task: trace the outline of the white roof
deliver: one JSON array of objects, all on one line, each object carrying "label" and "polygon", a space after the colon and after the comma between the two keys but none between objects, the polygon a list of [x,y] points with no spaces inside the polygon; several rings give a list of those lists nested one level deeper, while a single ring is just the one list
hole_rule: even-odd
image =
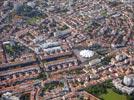
[{"label": "white roof", "polygon": [[7,92],[2,95],[4,96],[9,96],[13,95],[9,92]]},{"label": "white roof", "polygon": [[33,2],[28,2],[27,5],[33,8],[34,6],[35,8],[35,3]]},{"label": "white roof", "polygon": [[83,57],[88,58],[92,57],[94,54],[94,52],[90,50],[82,50],[81,52],[80,50],[80,55]]}]

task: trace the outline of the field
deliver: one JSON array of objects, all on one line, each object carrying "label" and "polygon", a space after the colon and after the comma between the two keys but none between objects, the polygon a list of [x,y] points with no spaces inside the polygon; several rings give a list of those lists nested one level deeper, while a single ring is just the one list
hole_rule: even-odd
[{"label": "field", "polygon": [[130,97],[129,96],[121,95],[116,93],[111,89],[106,90],[109,92],[100,96],[100,97],[104,99],[105,100],[130,100]]}]

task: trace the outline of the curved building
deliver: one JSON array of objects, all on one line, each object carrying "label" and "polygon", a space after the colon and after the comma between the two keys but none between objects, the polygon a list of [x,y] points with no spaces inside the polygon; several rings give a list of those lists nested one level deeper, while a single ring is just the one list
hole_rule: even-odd
[{"label": "curved building", "polygon": [[84,58],[89,58],[93,56],[94,54],[94,52],[90,50],[84,50],[80,51],[80,56],[82,56]]}]

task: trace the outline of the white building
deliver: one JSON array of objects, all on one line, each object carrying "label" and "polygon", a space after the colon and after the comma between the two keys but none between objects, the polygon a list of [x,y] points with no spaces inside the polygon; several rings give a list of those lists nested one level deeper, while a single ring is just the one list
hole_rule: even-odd
[{"label": "white building", "polygon": [[19,98],[15,96],[12,95],[12,93],[8,92],[4,94],[3,94],[1,98],[0,99],[1,100],[19,100]]},{"label": "white building", "polygon": [[124,93],[127,93],[129,95],[133,93],[134,93],[134,74],[126,76],[125,76],[123,80],[119,79],[120,78],[113,80],[113,85],[119,90]]},{"label": "white building", "polygon": [[27,5],[33,8],[34,8],[36,4],[34,3],[36,2],[29,1],[31,2],[27,2]]},{"label": "white building", "polygon": [[126,3],[134,3],[134,0],[120,0],[121,2]]},{"label": "white building", "polygon": [[134,3],[134,0],[108,0],[111,2],[117,2],[130,3]]},{"label": "white building", "polygon": [[134,86],[134,74],[130,74],[132,75],[124,76],[123,83],[127,86]]},{"label": "white building", "polygon": [[80,56],[82,56],[84,58],[92,58],[90,57],[94,56],[94,52],[90,50],[84,50],[80,51]]}]

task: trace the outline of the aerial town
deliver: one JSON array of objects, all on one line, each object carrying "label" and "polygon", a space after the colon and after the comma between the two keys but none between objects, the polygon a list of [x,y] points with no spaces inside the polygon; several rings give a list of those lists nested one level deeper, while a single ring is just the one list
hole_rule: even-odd
[{"label": "aerial town", "polygon": [[0,0],[0,100],[134,100],[134,0]]}]

